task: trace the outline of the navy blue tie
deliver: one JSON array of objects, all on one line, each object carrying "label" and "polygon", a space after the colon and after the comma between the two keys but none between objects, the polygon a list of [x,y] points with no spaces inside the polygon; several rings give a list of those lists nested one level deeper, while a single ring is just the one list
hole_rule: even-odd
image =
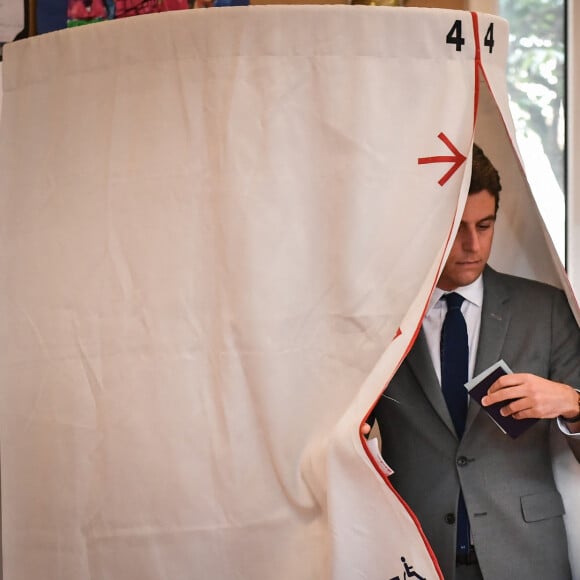
[{"label": "navy blue tie", "polygon": [[448,310],[442,327],[440,347],[441,373],[441,383],[444,396],[457,434],[459,438],[463,435],[467,411],[467,392],[464,386],[468,379],[468,363],[469,359],[467,327],[461,309],[464,298],[455,292],[444,295]]},{"label": "navy blue tie", "polygon": [[[464,386],[468,379],[469,353],[467,327],[461,309],[464,298],[456,293],[450,293],[444,296],[448,310],[442,327],[440,347],[441,373],[441,380],[442,390],[459,440],[464,433],[467,413],[467,392]],[[457,517],[457,553],[468,553],[470,546],[470,540],[469,521],[463,495],[460,492]]]}]

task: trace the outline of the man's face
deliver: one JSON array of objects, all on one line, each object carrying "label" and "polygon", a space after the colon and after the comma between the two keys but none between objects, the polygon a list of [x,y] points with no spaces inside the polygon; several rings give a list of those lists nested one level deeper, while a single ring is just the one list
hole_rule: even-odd
[{"label": "man's face", "polygon": [[493,237],[495,221],[495,200],[492,194],[486,190],[468,195],[466,204],[457,235],[448,258],[438,282],[437,286],[446,291],[450,291],[462,286],[466,286],[476,280],[483,270],[489,258]]}]

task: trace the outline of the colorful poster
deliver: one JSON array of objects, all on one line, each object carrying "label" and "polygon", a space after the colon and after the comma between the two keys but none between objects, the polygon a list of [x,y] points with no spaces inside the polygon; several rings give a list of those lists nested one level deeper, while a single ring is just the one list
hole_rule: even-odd
[{"label": "colorful poster", "polygon": [[68,8],[67,15],[69,27],[106,20],[110,20],[132,16],[186,9],[191,7],[187,0],[68,0]]}]

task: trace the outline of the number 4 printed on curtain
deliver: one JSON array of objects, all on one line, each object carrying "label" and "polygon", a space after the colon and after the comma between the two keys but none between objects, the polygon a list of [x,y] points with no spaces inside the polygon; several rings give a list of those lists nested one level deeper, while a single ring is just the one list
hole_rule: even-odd
[{"label": "number 4 printed on curtain", "polygon": [[[446,36],[446,44],[455,44],[455,51],[461,51],[466,41],[462,33],[462,20],[456,19]],[[490,23],[488,28],[484,37],[484,46],[489,49],[489,53],[493,53],[494,41],[494,23]]]}]

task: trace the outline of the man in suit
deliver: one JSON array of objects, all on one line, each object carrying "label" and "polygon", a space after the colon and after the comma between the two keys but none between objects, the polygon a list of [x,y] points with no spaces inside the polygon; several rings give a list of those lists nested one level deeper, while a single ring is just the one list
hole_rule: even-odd
[{"label": "man in suit", "polygon": [[[580,462],[580,398],[577,390],[580,386],[580,331],[562,291],[547,285],[499,273],[487,266],[492,243],[501,187],[498,173],[479,147],[474,146],[472,177],[468,199],[457,236],[432,297],[419,336],[372,413],[380,428],[383,456],[395,473],[390,477],[394,487],[417,516],[447,579],[525,580],[567,579],[571,577],[563,517],[565,509],[554,482],[549,445],[549,429],[558,429]],[[514,374],[505,375],[493,383],[482,403],[486,406],[502,402],[502,414],[519,420],[529,418],[540,419],[515,440],[504,434],[476,402],[468,402],[463,383],[503,358]]]}]

